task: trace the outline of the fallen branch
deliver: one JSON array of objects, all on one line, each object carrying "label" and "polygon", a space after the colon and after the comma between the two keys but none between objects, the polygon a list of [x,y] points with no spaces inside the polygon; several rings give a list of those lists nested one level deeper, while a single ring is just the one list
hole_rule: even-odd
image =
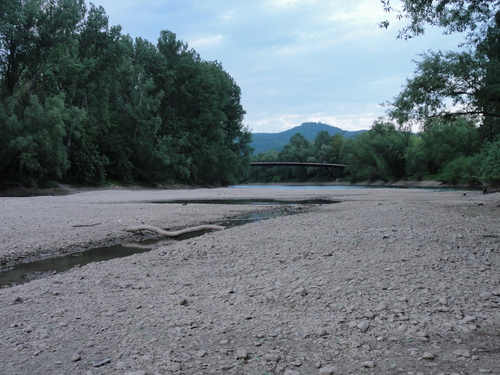
[{"label": "fallen branch", "polygon": [[224,227],[215,225],[202,225],[194,227],[184,229],[176,231],[167,231],[154,226],[148,225],[138,225],[136,226],[130,226],[124,229],[126,230],[124,231],[133,232],[141,231],[145,230],[153,232],[169,237],[175,237],[183,235],[189,233],[201,231],[206,230],[221,230],[225,229]]}]

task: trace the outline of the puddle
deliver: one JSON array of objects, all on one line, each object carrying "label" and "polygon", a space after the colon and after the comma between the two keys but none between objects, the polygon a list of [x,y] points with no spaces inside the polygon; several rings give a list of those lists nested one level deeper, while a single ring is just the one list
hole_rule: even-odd
[{"label": "puddle", "polygon": [[182,204],[186,205],[191,204],[211,204],[234,205],[282,205],[286,206],[309,205],[315,205],[339,203],[339,201],[335,201],[327,199],[317,199],[295,200],[284,200],[262,199],[209,199],[205,200],[170,200],[152,201],[149,203],[162,204]]},{"label": "puddle", "polygon": [[[47,258],[40,260],[17,264],[17,265],[0,270],[0,287],[6,287],[25,283],[33,280],[51,276],[57,273],[64,272],[72,268],[94,262],[108,261],[112,259],[119,258],[150,251],[154,248],[161,245],[166,245],[202,235],[212,231],[206,230],[186,234],[175,238],[155,237],[136,242],[130,242],[104,247],[100,247],[60,256]],[[286,209],[274,212],[255,213],[231,219],[226,219],[212,223],[228,228],[277,217],[304,212],[301,210],[290,210]]]},{"label": "puddle", "polygon": [[[160,245],[166,245],[205,234],[211,230],[190,233],[173,238],[157,237],[150,238],[137,242],[130,242],[104,247],[99,247],[69,254],[18,264],[9,268],[0,269],[0,287],[10,286],[25,283],[35,279],[47,277],[57,273],[64,272],[72,268],[94,262],[99,262],[129,256],[135,254],[147,252]],[[223,226],[228,228],[277,217],[304,212],[301,206],[329,204],[340,202],[326,199],[289,200],[255,199],[239,199],[227,200],[219,199],[217,200],[185,200],[155,201],[150,203],[169,204],[219,204],[242,205],[271,205],[283,207],[278,210],[251,214],[210,223]]]}]

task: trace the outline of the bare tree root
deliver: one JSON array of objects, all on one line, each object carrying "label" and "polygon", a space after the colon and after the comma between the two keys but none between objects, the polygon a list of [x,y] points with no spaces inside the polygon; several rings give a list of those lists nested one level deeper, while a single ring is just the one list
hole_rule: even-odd
[{"label": "bare tree root", "polygon": [[222,230],[226,228],[216,225],[202,225],[188,228],[176,231],[167,231],[154,226],[148,225],[138,225],[136,226],[130,226],[125,228],[125,231],[130,232],[145,231],[143,230],[154,232],[164,236],[171,237],[175,237],[183,235],[189,233],[201,231],[206,230]]}]

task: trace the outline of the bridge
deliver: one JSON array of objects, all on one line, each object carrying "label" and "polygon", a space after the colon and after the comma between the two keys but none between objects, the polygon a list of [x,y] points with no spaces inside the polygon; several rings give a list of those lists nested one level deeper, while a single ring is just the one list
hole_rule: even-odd
[{"label": "bridge", "polygon": [[322,167],[326,168],[332,177],[337,178],[337,175],[334,173],[333,168],[344,168],[348,165],[340,164],[326,163],[304,162],[251,162],[250,165],[253,166],[263,166],[267,167],[280,166],[290,166],[313,167]]},{"label": "bridge", "polygon": [[253,166],[292,166],[315,167],[319,167],[332,168],[336,167],[339,168],[343,168],[347,167],[347,165],[341,164],[325,163],[305,162],[251,162],[250,165]]}]

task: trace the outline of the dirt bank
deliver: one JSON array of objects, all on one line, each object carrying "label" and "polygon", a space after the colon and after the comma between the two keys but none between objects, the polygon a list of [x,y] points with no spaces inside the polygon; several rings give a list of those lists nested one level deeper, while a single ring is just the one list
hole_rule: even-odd
[{"label": "dirt bank", "polygon": [[266,198],[285,199],[319,197],[343,201],[338,204],[309,207],[309,213],[281,217],[213,233],[134,256],[74,268],[67,273],[0,290],[0,373],[5,374],[275,374],[499,374],[500,362],[500,213],[498,194],[483,195],[479,192],[434,192],[404,189],[296,190],[260,189],[139,190],[91,191],[73,195],[24,198],[0,198],[0,259],[5,262],[71,247],[134,238],[123,228],[142,223],[177,229],[263,209],[258,206],[192,204],[164,205],[152,202],[176,199]]}]

